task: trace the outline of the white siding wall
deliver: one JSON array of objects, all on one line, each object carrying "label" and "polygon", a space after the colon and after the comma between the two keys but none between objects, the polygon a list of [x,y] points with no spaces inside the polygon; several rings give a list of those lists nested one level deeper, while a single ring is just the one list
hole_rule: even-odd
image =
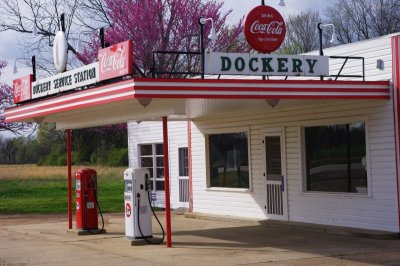
[{"label": "white siding wall", "polygon": [[[215,214],[220,214],[259,218],[266,218],[265,209],[265,184],[263,176],[263,133],[270,128],[282,127],[285,131],[286,166],[288,199],[288,219],[295,221],[383,230],[399,232],[397,202],[396,179],[395,150],[392,100],[328,100],[326,101],[295,101],[282,103],[272,109],[267,107],[261,111],[246,111],[196,119],[192,123],[192,159],[194,211]],[[304,192],[302,168],[302,145],[301,130],[303,126],[325,123],[350,123],[357,121],[366,121],[369,185],[369,195],[314,193]],[[206,134],[222,130],[234,132],[238,128],[246,128],[249,133],[252,190],[246,192],[228,191],[217,191],[207,188],[206,157]],[[391,57],[390,36],[378,39],[324,50],[326,55],[366,56],[366,66],[367,80],[391,80]],[[135,122],[129,124],[129,145],[130,165],[135,167],[137,158],[137,144],[162,142],[161,122],[142,123],[138,126]],[[187,145],[187,122],[169,122],[171,171],[172,206],[177,206],[177,146]],[[385,63],[385,70],[376,69],[376,59],[382,59]],[[358,73],[359,69],[344,71],[345,74]],[[332,72],[341,66],[333,64],[331,68]]]},{"label": "white siding wall", "polygon": [[[170,121],[168,124],[169,144],[170,176],[170,183],[171,205],[172,208],[180,208],[178,194],[178,177],[179,173],[178,164],[178,147],[187,147],[187,122],[178,122]],[[138,158],[138,145],[142,144],[161,143],[163,142],[162,127],[162,122],[142,122],[139,124],[132,122],[128,124],[128,136],[129,158],[129,163],[130,167],[136,167],[139,165]],[[162,192],[158,192],[156,206],[163,207],[165,203],[165,194]]]},{"label": "white siding wall", "polygon": [[[390,101],[336,101],[317,104],[299,106],[283,113],[277,110],[243,116],[226,116],[219,118],[197,121],[193,127],[193,134],[192,138],[194,211],[221,214],[265,218],[265,196],[263,170],[263,132],[269,128],[284,127],[286,138],[286,163],[289,215],[289,220],[296,221],[394,231],[398,231],[397,208],[396,175],[394,143],[393,110]],[[367,149],[370,160],[368,164],[370,177],[369,182],[370,196],[341,193],[336,194],[303,192],[302,155],[300,130],[303,125],[319,124],[323,122],[330,123],[338,123],[353,122],[362,120],[367,122]],[[233,129],[237,127],[250,127],[250,133],[252,185],[254,190],[250,192],[232,192],[211,191],[207,189],[205,136],[211,132],[223,129]]]}]

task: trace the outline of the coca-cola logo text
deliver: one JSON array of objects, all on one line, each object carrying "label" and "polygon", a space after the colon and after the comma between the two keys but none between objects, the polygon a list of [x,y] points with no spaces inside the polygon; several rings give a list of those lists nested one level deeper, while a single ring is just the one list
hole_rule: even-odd
[{"label": "coca-cola logo text", "polygon": [[31,90],[32,74],[28,76],[24,77],[14,80],[13,83],[14,103],[16,103],[27,100],[31,99]]},{"label": "coca-cola logo text", "polygon": [[114,53],[110,54],[105,53],[99,55],[100,67],[100,71],[103,73],[109,71],[117,71],[125,68],[125,47],[119,47]]},{"label": "coca-cola logo text", "polygon": [[99,75],[100,81],[131,74],[132,72],[133,49],[133,45],[132,41],[125,41],[125,42],[114,45],[100,50],[98,55],[99,63]]},{"label": "coca-cola logo text", "polygon": [[281,35],[283,30],[284,24],[285,26],[284,22],[273,21],[269,23],[263,24],[261,23],[257,20],[251,25],[250,32],[254,34],[259,33],[272,34],[277,35]]}]

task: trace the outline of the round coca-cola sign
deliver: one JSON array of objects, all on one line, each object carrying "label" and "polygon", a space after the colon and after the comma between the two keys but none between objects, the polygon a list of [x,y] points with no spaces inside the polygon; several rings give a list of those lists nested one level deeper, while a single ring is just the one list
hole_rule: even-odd
[{"label": "round coca-cola sign", "polygon": [[250,11],[246,18],[244,26],[244,33],[247,40],[251,47],[258,51],[262,53],[269,53],[274,51],[278,49],[281,45],[284,40],[286,33],[286,26],[283,18],[279,12],[275,9],[269,6],[263,5],[256,7]]}]

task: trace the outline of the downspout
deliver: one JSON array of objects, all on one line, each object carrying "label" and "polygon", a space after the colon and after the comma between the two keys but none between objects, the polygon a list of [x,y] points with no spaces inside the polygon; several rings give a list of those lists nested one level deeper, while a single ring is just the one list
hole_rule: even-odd
[{"label": "downspout", "polygon": [[193,212],[193,188],[192,183],[193,185],[192,168],[192,150],[191,125],[191,120],[188,120],[187,124],[188,130],[188,158],[189,184],[189,212]]},{"label": "downspout", "polygon": [[400,186],[399,175],[399,160],[400,152],[399,145],[400,123],[399,111],[400,97],[400,62],[399,58],[400,42],[399,43],[400,36],[393,36],[392,39],[392,80],[393,102],[394,124],[395,151],[396,172],[397,196],[398,215],[398,219],[399,233],[400,231],[400,191],[399,184]]}]

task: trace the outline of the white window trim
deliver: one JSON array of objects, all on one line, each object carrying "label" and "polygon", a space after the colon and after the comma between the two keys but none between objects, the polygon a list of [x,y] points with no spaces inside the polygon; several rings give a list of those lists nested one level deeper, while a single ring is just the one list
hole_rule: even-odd
[{"label": "white window trim", "polygon": [[[185,145],[181,144],[183,145],[178,145],[176,146],[177,154],[177,173],[178,179],[188,179],[189,177],[189,175],[185,176],[181,176],[180,173],[180,164],[179,149],[183,148],[187,148],[188,150],[188,168],[189,168],[189,149],[188,145]],[[188,169],[188,173],[189,173],[189,169]]]},{"label": "white window trim", "polygon": [[[253,192],[252,177],[251,154],[251,132],[250,127],[238,127],[236,128],[229,128],[217,129],[207,130],[204,132],[205,148],[205,156],[206,178],[206,191],[212,191],[235,192]],[[248,149],[249,179],[249,188],[244,188],[212,187],[210,185],[210,180],[209,157],[209,135],[222,134],[226,134],[241,133],[243,132],[247,134]]]},{"label": "white window trim", "polygon": [[[301,191],[301,195],[312,196],[326,197],[355,198],[372,198],[372,192],[371,167],[370,153],[369,132],[370,131],[369,118],[368,116],[356,116],[354,117],[325,119],[309,121],[302,121],[301,125],[298,125],[299,146],[300,164],[300,170],[302,182]],[[365,124],[366,153],[367,173],[367,194],[360,193],[338,192],[329,192],[311,191],[307,191],[307,185],[305,159],[305,133],[304,131],[305,127],[320,126],[333,125],[346,124],[357,123],[361,123],[361,122]]]},{"label": "white window trim", "polygon": [[[163,142],[159,142],[155,141],[157,142],[147,142],[137,143],[137,165],[138,167],[142,167],[141,164],[141,157],[149,157],[153,158],[153,175],[156,175],[157,173],[157,168],[156,163],[157,165],[157,160],[154,160],[154,158],[161,157],[160,155],[156,155],[156,145],[159,144],[163,144]],[[140,146],[142,146],[143,145],[151,145],[152,147],[152,154],[151,156],[147,155],[141,156]],[[165,182],[165,175],[162,181],[160,178],[155,178],[153,177],[151,181],[153,182],[153,192],[161,193],[165,193],[165,191],[163,190],[156,190],[156,181],[161,181]],[[164,153],[162,156],[164,157]]]}]

